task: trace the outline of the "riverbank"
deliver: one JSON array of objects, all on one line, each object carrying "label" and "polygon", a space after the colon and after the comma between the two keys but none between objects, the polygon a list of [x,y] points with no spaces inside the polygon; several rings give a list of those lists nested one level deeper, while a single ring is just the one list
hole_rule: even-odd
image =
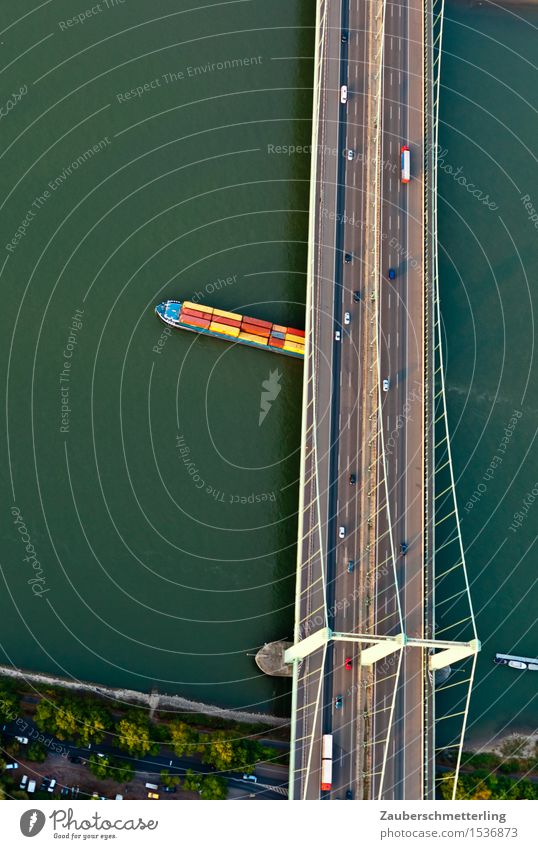
[{"label": "riverbank", "polygon": [[56,687],[76,693],[87,693],[127,705],[148,708],[150,717],[156,712],[165,713],[185,713],[202,715],[240,723],[258,723],[273,727],[286,727],[289,723],[288,719],[267,714],[226,708],[191,700],[178,696],[153,691],[149,693],[122,688],[114,688],[90,682],[79,681],[0,665],[0,676],[33,685],[39,693],[38,685],[44,687]]},{"label": "riverbank", "polygon": [[498,755],[504,755],[507,749],[515,740],[520,741],[519,749],[521,757],[531,757],[534,753],[538,744],[538,731],[521,731],[513,730],[501,732],[497,735],[492,737],[471,739],[465,742],[465,750],[474,754],[491,753]]}]

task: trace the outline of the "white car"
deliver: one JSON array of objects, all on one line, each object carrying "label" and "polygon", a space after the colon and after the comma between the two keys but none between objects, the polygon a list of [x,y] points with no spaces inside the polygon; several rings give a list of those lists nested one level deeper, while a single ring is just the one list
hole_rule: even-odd
[{"label": "white car", "polygon": [[339,529],[339,533],[338,535],[340,539],[343,539],[345,536],[345,528],[344,526],[340,526]]},{"label": "white car", "polygon": [[349,325],[350,323],[351,317],[349,312],[345,312],[344,319],[344,323],[345,325]]},{"label": "white car", "polygon": [[28,783],[27,793],[31,793],[35,792],[36,788],[36,780],[30,780]]},{"label": "white car", "polygon": [[347,103],[348,95],[348,90],[346,85],[342,85],[340,91],[340,102],[343,104]]},{"label": "white car", "polygon": [[340,340],[341,342],[341,332],[340,330],[336,330],[335,333],[335,341],[339,342]]},{"label": "white car", "polygon": [[30,739],[24,736],[15,736],[15,740],[22,744],[28,744],[29,740]]},{"label": "white car", "polygon": [[11,762],[13,763],[8,763],[5,768],[7,770],[11,770],[18,769],[19,765],[18,762]]},{"label": "white car", "polygon": [[243,774],[243,780],[248,781],[257,782],[257,776],[253,775],[245,774]]},{"label": "white car", "polygon": [[352,149],[348,149],[347,152],[347,159],[351,161],[352,160],[354,159],[355,155],[355,151]]},{"label": "white car", "polygon": [[53,778],[50,783],[48,788],[48,792],[51,793],[52,793],[54,789],[57,782],[58,781],[54,778]]},{"label": "white car", "polygon": [[390,384],[388,378],[384,378],[382,384],[383,391],[387,392],[389,389]]},{"label": "white car", "polygon": [[22,778],[19,787],[21,789],[25,789],[28,781],[28,775],[24,774]]}]

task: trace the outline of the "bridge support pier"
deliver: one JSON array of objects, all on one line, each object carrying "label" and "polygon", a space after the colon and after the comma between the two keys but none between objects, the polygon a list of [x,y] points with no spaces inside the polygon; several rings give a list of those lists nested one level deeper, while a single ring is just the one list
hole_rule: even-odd
[{"label": "bridge support pier", "polygon": [[466,644],[450,647],[431,655],[429,661],[429,669],[433,671],[449,666],[450,664],[477,653],[480,649],[480,641],[475,639]]}]

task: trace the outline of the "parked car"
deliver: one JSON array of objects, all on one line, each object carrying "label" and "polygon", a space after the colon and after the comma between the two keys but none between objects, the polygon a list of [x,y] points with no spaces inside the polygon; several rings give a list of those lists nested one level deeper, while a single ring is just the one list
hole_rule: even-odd
[{"label": "parked car", "polygon": [[352,800],[353,798],[353,791],[350,789],[349,788],[346,792],[346,799],[348,800]]},{"label": "parked car", "polygon": [[341,87],[340,94],[340,101],[343,105],[347,103],[348,95],[348,90],[346,85],[342,85]]},{"label": "parked car", "polygon": [[343,30],[341,35],[341,39],[342,43],[347,43],[348,41],[348,32],[344,30]]},{"label": "parked car", "polygon": [[18,768],[19,766],[18,762],[10,762],[12,763],[8,763],[5,768],[7,770],[13,770]]},{"label": "parked car", "polygon": [[352,255],[349,253],[345,253],[344,257],[344,261],[347,265],[348,264],[352,262]]},{"label": "parked car", "polygon": [[28,781],[28,775],[24,774],[22,778],[19,787],[21,789],[25,789]]},{"label": "parked car", "polygon": [[159,795],[158,793],[150,792],[147,794],[147,798],[150,799],[157,800],[159,799]]},{"label": "parked car", "polygon": [[57,781],[54,777],[50,782],[48,789],[48,792],[51,793],[53,792],[55,787],[57,783]]},{"label": "parked car", "polygon": [[408,543],[404,541],[403,540],[400,544],[400,553],[404,556],[405,556],[408,550]]},{"label": "parked car", "polygon": [[28,783],[27,792],[28,793],[30,794],[35,792],[36,788],[36,781],[31,779]]},{"label": "parked car", "polygon": [[28,744],[29,740],[29,738],[24,736],[15,736],[15,740],[22,744]]}]

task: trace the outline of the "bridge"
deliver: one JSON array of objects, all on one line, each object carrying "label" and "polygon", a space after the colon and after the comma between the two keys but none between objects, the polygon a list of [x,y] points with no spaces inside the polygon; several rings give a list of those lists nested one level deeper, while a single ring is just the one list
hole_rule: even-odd
[{"label": "bridge", "polygon": [[[475,663],[479,650],[459,523],[445,401],[437,258],[436,156],[443,11],[442,1],[319,0],[317,5],[310,216],[299,527],[294,639],[284,656],[293,669],[289,798],[434,799],[436,746],[453,754],[452,790],[455,794]],[[321,791],[321,740],[328,733],[333,734],[332,789]],[[411,181],[401,182],[400,146],[410,149]]]}]

